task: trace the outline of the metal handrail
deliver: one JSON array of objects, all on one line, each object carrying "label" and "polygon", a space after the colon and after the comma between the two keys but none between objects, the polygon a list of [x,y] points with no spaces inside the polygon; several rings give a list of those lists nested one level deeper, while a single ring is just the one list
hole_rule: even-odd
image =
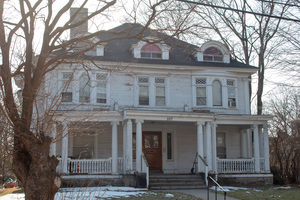
[{"label": "metal handrail", "polygon": [[[206,177],[208,177],[208,164],[207,163],[202,156],[198,154],[198,156],[204,165],[205,167],[205,177]],[[208,185],[208,180],[205,178],[205,183],[207,187]],[[199,169],[198,170],[199,172]]]},{"label": "metal handrail", "polygon": [[145,156],[144,155],[144,154],[141,155],[142,161],[142,166],[141,167],[143,171],[143,162],[145,164],[146,168],[146,173],[145,171],[146,175],[146,185],[148,189],[149,187],[149,165]]},{"label": "metal handrail", "polygon": [[[215,200],[217,200],[217,186],[223,191],[224,195],[224,200],[226,200],[226,197],[227,193],[223,187],[218,183],[216,182],[218,181],[214,180],[211,176],[208,176],[207,179],[209,179],[213,181],[215,185]],[[209,199],[209,187],[208,185],[208,189],[207,196],[208,198],[206,199]]]}]

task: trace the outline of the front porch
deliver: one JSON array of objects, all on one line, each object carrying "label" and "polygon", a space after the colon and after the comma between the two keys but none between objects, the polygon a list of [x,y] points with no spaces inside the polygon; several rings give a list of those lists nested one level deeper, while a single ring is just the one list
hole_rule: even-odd
[{"label": "front porch", "polygon": [[223,116],[211,114],[178,112],[180,113],[168,112],[129,111],[122,114],[112,113],[100,118],[94,115],[92,120],[80,121],[74,116],[65,118],[57,123],[53,123],[52,136],[61,137],[61,142],[52,145],[51,154],[60,157],[60,163],[57,169],[63,176],[96,175],[131,175],[145,173],[148,183],[150,171],[158,171],[164,174],[191,174],[191,167],[194,161],[196,152],[198,155],[196,159],[197,163],[195,167],[197,173],[225,174],[270,174],[268,147],[268,131],[266,117],[257,117]]}]

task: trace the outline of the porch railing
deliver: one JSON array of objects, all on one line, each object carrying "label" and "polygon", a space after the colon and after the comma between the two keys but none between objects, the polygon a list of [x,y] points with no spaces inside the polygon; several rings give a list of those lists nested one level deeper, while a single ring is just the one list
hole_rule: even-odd
[{"label": "porch railing", "polygon": [[219,174],[220,173],[236,173],[249,172],[254,173],[255,171],[255,163],[254,158],[250,159],[217,159],[217,165]]},{"label": "porch railing", "polygon": [[[71,159],[69,157],[67,161],[68,173],[73,174],[108,174],[112,173],[112,158],[104,159]],[[118,158],[118,168],[119,172],[123,172],[123,168],[124,166],[123,162],[123,158]],[[61,158],[59,158],[60,162],[57,168],[57,172],[61,172],[61,166],[62,166],[61,162]]]},{"label": "porch railing", "polygon": [[142,156],[142,170],[141,168],[142,172],[146,173],[146,185],[148,189],[149,185],[149,167],[146,157],[145,158],[144,154],[140,155]]}]

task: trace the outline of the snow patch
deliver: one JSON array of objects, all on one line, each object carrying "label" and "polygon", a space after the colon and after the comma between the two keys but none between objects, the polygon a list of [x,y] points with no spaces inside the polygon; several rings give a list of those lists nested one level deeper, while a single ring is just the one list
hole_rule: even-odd
[{"label": "snow patch", "polygon": [[170,193],[164,195],[166,196],[164,197],[169,198],[173,198],[175,196],[172,194],[168,194]]}]

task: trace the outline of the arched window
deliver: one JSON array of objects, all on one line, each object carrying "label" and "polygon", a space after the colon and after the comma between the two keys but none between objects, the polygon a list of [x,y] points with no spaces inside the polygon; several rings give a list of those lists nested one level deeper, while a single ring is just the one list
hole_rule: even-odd
[{"label": "arched window", "polygon": [[203,54],[203,60],[205,61],[218,62],[222,62],[223,60],[223,55],[222,53],[218,48],[214,47],[210,47],[206,49]]},{"label": "arched window", "polygon": [[79,101],[83,103],[86,103],[90,102],[90,79],[87,74],[83,74],[80,78],[79,93]]},{"label": "arched window", "polygon": [[162,57],[162,52],[161,50],[157,45],[153,44],[147,44],[143,46],[141,50],[141,58],[159,59],[163,58]]},{"label": "arched window", "polygon": [[213,106],[222,106],[222,86],[220,81],[216,80],[214,82],[213,80],[212,86],[213,102]]}]

